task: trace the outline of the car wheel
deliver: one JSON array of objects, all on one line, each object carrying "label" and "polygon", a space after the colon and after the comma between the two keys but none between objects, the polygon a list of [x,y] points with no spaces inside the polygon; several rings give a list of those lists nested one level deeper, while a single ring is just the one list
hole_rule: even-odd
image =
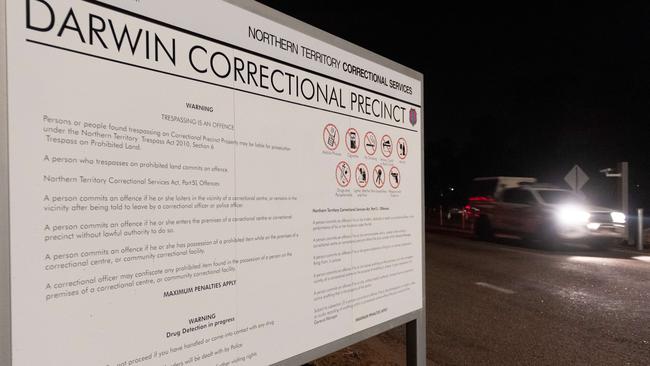
[{"label": "car wheel", "polygon": [[559,250],[563,247],[561,240],[554,222],[548,222],[540,226],[538,230],[537,238],[541,248],[546,250],[555,251]]},{"label": "car wheel", "polygon": [[605,251],[609,250],[610,246],[614,246],[616,242],[613,240],[603,239],[599,239],[601,240],[594,240],[590,243],[590,247],[594,250],[599,251]]},{"label": "car wheel", "polygon": [[480,240],[487,241],[491,241],[493,238],[493,229],[490,222],[489,218],[485,216],[480,216],[476,222],[475,229],[475,236]]}]

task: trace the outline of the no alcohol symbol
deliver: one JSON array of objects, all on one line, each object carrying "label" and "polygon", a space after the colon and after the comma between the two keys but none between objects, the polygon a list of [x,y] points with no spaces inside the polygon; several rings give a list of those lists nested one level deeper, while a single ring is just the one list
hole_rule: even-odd
[{"label": "no alcohol symbol", "polygon": [[405,159],[408,153],[408,148],[406,140],[403,138],[399,138],[397,142],[397,154],[400,159]]},{"label": "no alcohol symbol", "polygon": [[368,184],[369,176],[369,172],[367,166],[363,163],[359,163],[355,171],[355,175],[357,183],[359,187],[364,188]]},{"label": "no alcohol symbol", "polygon": [[382,188],[385,182],[386,177],[385,176],[385,172],[382,166],[381,165],[377,165],[373,170],[373,182],[377,188]]},{"label": "no alcohol symbol", "polygon": [[342,187],[346,187],[349,185],[351,177],[351,172],[352,174],[350,167],[348,163],[344,161],[340,161],[342,162],[339,162],[336,168],[336,179],[338,184]]},{"label": "no alcohol symbol", "polygon": [[323,131],[323,140],[327,148],[333,151],[338,147],[340,138],[338,130],[335,125],[330,123],[326,125]]}]

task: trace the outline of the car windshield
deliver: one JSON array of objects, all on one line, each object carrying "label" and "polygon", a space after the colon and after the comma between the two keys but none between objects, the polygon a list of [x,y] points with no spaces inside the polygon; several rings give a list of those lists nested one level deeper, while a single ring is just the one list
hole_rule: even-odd
[{"label": "car windshield", "polygon": [[574,193],[570,191],[560,190],[539,190],[538,192],[544,202],[550,204],[557,204],[580,203],[584,200]]}]

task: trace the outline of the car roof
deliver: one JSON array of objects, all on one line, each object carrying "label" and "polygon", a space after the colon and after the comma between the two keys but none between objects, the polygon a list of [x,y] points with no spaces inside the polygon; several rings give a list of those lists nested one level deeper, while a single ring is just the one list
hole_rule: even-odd
[{"label": "car roof", "polygon": [[565,192],[574,193],[574,191],[548,185],[537,186],[533,185],[523,185],[518,188],[534,191],[558,191]]},{"label": "car roof", "polygon": [[552,185],[553,184],[542,184],[538,183],[532,184],[525,183],[515,187],[506,188],[506,190],[520,189],[525,190],[542,191],[546,190],[547,191],[562,191],[569,192],[573,193],[573,191]]},{"label": "car roof", "polygon": [[536,178],[530,177],[524,177],[504,176],[495,176],[491,177],[477,177],[472,180],[478,181],[487,180],[507,179],[513,179],[531,181],[536,181]]}]

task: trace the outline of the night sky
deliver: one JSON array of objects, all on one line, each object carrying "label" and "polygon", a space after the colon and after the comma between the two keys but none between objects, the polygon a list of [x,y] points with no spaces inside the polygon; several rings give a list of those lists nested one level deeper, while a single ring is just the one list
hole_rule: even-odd
[{"label": "night sky", "polygon": [[579,164],[591,178],[584,190],[589,199],[597,203],[616,206],[615,181],[598,173],[599,169],[616,166],[617,161],[630,161],[632,207],[650,206],[650,144],[650,6],[640,7],[611,2],[608,6],[587,2],[581,5],[556,2],[505,4],[487,3],[480,5],[458,2],[432,2],[433,10],[422,10],[412,6],[401,7],[394,3],[332,1],[324,2],[263,0],[262,3],[421,72],[425,75],[425,152],[427,204],[437,205],[441,199],[447,204],[458,204],[467,198],[467,190],[472,178],[479,176],[509,175],[538,177],[541,181],[562,184],[565,175],[574,164]]}]

